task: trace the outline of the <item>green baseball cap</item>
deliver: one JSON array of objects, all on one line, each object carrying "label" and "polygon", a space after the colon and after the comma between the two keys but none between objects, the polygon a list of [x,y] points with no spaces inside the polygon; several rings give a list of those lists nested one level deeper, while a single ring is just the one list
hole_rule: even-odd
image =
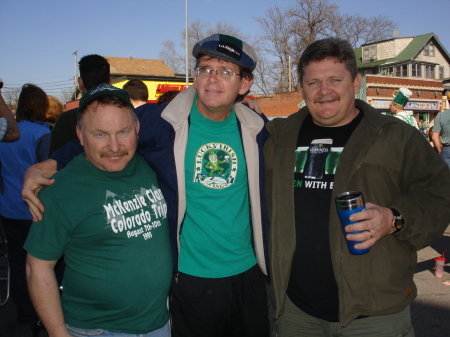
[{"label": "green baseball cap", "polygon": [[124,102],[127,106],[133,107],[132,102],[131,104],[129,93],[126,91],[105,83],[102,83],[92,88],[83,95],[80,100],[78,111],[80,111],[86,107],[91,102],[96,98],[100,96],[106,95],[115,97],[119,99]]}]

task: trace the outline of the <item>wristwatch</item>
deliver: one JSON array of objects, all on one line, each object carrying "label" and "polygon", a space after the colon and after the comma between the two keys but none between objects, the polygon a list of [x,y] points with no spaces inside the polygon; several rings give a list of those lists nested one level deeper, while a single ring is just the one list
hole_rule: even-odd
[{"label": "wristwatch", "polygon": [[404,220],[402,215],[396,210],[392,208],[391,207],[392,214],[393,212],[394,217],[392,221],[392,227],[394,230],[394,232],[392,234],[399,232],[404,226]]}]

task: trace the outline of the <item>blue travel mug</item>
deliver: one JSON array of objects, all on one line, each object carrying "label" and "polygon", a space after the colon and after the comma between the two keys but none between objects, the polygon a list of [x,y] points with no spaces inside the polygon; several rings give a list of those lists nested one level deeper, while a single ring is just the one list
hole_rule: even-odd
[{"label": "blue travel mug", "polygon": [[[341,222],[344,235],[349,234],[354,234],[361,233],[361,231],[353,232],[345,232],[345,226],[358,222],[358,221],[353,222],[348,219],[352,214],[360,212],[365,210],[365,205],[363,195],[361,192],[355,191],[350,191],[339,194],[335,199],[336,203],[337,212]],[[366,253],[370,251],[370,248],[362,249],[355,249],[354,245],[362,241],[348,241],[347,239],[348,248],[351,254],[357,255],[361,255]]]}]

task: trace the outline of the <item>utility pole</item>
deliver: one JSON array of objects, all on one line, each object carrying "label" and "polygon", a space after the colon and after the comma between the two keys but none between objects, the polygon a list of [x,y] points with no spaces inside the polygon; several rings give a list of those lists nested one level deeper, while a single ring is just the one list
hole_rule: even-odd
[{"label": "utility pole", "polygon": [[76,51],[71,55],[74,55],[74,75],[75,73],[74,80],[74,84],[75,90],[76,90],[78,86],[78,82],[77,67],[77,51]]},{"label": "utility pole", "polygon": [[289,84],[289,88],[288,89],[290,93],[292,91],[291,80],[291,58],[289,54],[288,59],[288,72]]},{"label": "utility pole", "polygon": [[189,73],[188,75],[189,65],[188,46],[188,0],[185,0],[185,55],[185,63],[186,83],[186,90],[189,86]]}]

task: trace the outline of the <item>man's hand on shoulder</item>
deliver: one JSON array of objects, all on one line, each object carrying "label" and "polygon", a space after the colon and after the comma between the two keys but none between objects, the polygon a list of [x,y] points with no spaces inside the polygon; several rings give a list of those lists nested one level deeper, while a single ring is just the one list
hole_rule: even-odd
[{"label": "man's hand on shoulder", "polygon": [[253,110],[259,114],[262,114],[262,111],[258,104],[253,100],[250,99],[246,97],[245,96],[241,102],[241,103],[246,104],[249,108]]},{"label": "man's hand on shoulder", "polygon": [[361,233],[355,234],[347,234],[346,236],[347,240],[354,241],[363,241],[355,246],[356,249],[365,249],[371,247],[379,240],[384,237],[393,233],[392,222],[394,216],[390,208],[384,207],[371,203],[366,203],[366,210],[353,214],[350,218],[351,221],[359,221],[361,222],[346,226],[345,230],[348,232],[362,231]]},{"label": "man's hand on shoulder", "polygon": [[27,203],[33,218],[34,222],[42,220],[42,214],[44,211],[44,206],[37,197],[38,193],[44,185],[48,186],[54,183],[55,179],[49,179],[56,171],[56,160],[49,159],[43,162],[35,164],[29,167],[26,172],[24,176],[24,181],[23,185],[22,196],[23,200]]}]

